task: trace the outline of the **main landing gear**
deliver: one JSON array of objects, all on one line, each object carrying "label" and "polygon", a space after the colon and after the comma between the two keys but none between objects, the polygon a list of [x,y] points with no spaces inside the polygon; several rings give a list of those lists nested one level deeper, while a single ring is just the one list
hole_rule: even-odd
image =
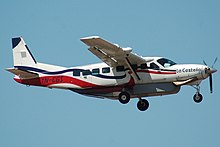
[{"label": "main landing gear", "polygon": [[195,85],[197,86],[192,86],[197,90],[195,96],[194,94],[193,99],[196,103],[200,103],[203,99],[203,97],[200,93],[200,89],[199,85]]},{"label": "main landing gear", "polygon": [[124,91],[125,92],[121,92],[119,95],[119,101],[123,104],[127,104],[130,100],[130,94]]},{"label": "main landing gear", "polygon": [[[143,99],[139,98],[139,100],[137,104],[137,108],[141,111],[144,111],[148,109],[149,107],[149,102],[145,99]],[[121,103],[123,104],[127,104],[130,100],[130,94],[127,92],[124,91],[119,94],[119,98],[118,98]]]},{"label": "main landing gear", "polygon": [[144,111],[148,109],[149,107],[149,102],[145,99],[143,99],[139,98],[139,100],[137,104],[137,108],[141,111]]}]

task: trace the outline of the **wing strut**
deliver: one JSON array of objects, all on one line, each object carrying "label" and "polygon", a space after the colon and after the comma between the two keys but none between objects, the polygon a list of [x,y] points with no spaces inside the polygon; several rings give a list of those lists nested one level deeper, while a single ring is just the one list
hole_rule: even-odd
[{"label": "wing strut", "polygon": [[125,57],[125,61],[132,72],[133,74],[134,72],[134,77],[136,82],[140,80],[141,80],[134,68],[132,67],[131,63],[128,58],[129,57]]}]

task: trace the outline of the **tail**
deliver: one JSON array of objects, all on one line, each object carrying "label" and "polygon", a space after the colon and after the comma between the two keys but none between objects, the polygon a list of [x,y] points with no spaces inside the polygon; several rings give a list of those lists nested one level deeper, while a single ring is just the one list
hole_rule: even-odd
[{"label": "tail", "polygon": [[14,66],[22,66],[26,65],[30,66],[34,66],[38,63],[37,62],[34,57],[30,51],[28,47],[24,41],[22,37],[18,37],[16,38],[12,38],[12,42],[13,56]]},{"label": "tail", "polygon": [[[38,74],[33,72],[31,72],[25,69],[22,69],[23,65],[24,67],[27,66],[32,67],[36,66],[37,63],[35,59],[30,51],[28,47],[25,43],[22,37],[18,37],[16,38],[12,38],[12,42],[13,56],[14,68],[7,68],[6,70],[16,75],[21,79],[25,79],[34,78],[38,77]],[[17,76],[15,79],[16,80],[18,80]],[[21,82],[20,80],[19,84]]]},{"label": "tail", "polygon": [[38,63],[37,62],[24,41],[22,37],[15,37],[17,38],[12,38],[12,42],[13,56],[14,67],[12,68],[7,68],[6,70],[14,74],[18,77],[21,79],[28,79],[35,78],[39,77],[39,73],[45,72],[49,70],[63,70],[67,68],[48,64]]}]

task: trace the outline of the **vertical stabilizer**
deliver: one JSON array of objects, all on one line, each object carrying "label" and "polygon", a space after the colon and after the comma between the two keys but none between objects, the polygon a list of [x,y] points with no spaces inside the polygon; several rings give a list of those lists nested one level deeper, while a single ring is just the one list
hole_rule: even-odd
[{"label": "vertical stabilizer", "polygon": [[12,44],[13,54],[14,66],[25,66],[23,65],[35,66],[36,63],[37,65],[37,63],[34,57],[30,51],[28,47],[24,41],[22,37],[15,37],[17,38],[12,38]]}]

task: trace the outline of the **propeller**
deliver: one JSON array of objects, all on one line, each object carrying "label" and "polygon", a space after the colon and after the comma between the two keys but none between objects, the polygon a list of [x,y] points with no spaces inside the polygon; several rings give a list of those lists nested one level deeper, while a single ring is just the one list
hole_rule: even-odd
[{"label": "propeller", "polygon": [[[217,70],[213,68],[215,64],[217,61],[217,57],[216,57],[211,67],[210,67],[206,69],[206,73],[209,74],[209,79],[210,89],[210,93],[213,93],[213,86],[212,77],[212,73],[216,72]],[[203,63],[207,66],[206,62],[203,60]]]},{"label": "propeller", "polygon": [[213,93],[213,89],[212,78],[212,74],[209,75],[210,88],[210,93]]},{"label": "propeller", "polygon": [[216,57],[211,67],[213,68],[215,64],[217,61],[217,57]]},{"label": "propeller", "polygon": [[206,62],[203,60],[204,65],[208,66],[207,65]]}]

